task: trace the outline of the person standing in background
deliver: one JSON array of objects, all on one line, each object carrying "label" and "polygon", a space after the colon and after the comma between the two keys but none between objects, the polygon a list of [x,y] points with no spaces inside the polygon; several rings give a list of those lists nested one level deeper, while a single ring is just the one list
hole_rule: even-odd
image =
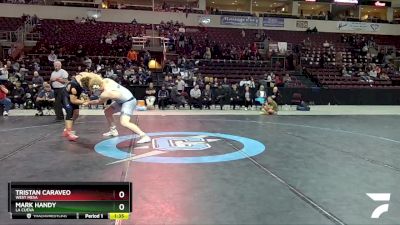
[{"label": "person standing in background", "polygon": [[64,115],[62,109],[63,90],[68,82],[68,72],[61,68],[62,66],[61,62],[59,61],[55,61],[54,64],[54,69],[55,69],[52,73],[50,79],[51,84],[54,91],[55,99],[55,107],[56,121],[63,121],[64,119]]}]

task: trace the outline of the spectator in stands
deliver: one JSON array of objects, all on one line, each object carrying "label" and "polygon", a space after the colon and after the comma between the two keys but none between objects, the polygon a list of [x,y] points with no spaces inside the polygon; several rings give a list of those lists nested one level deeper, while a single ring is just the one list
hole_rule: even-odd
[{"label": "spectator in stands", "polygon": [[20,63],[17,61],[16,61],[12,64],[12,68],[14,73],[18,73],[20,69]]},{"label": "spectator in stands", "polygon": [[112,68],[111,67],[108,67],[106,68],[105,77],[108,78],[114,79],[116,76]]},{"label": "spectator in stands", "polygon": [[21,75],[22,80],[25,80],[25,77],[29,75],[28,74],[29,70],[25,67],[25,64],[21,64],[21,66],[19,70],[19,74]]},{"label": "spectator in stands", "polygon": [[264,104],[267,97],[267,91],[266,91],[264,86],[262,85],[260,85],[259,89],[256,93],[256,102],[258,102],[262,105]]},{"label": "spectator in stands", "polygon": [[9,78],[9,73],[7,67],[7,65],[5,65],[3,66],[0,62],[0,82],[5,81],[7,81]]},{"label": "spectator in stands", "polygon": [[9,93],[8,89],[2,84],[0,84],[0,106],[1,104],[4,108],[3,112],[3,116],[8,116],[9,110],[11,109],[12,105],[11,99],[7,98],[7,94]]},{"label": "spectator in stands", "polygon": [[377,56],[378,64],[382,64],[384,61],[385,54],[383,49],[381,49]]},{"label": "spectator in stands", "polygon": [[82,45],[79,45],[77,50],[76,51],[75,55],[78,59],[79,60],[83,61],[83,59],[86,55],[86,54],[85,50],[84,50]]},{"label": "spectator in stands", "polygon": [[187,102],[185,98],[182,94],[183,93],[179,92],[176,85],[174,85],[171,90],[171,99],[175,104],[175,106],[179,109],[180,106],[184,106],[183,107],[187,104]]},{"label": "spectator in stands", "polygon": [[253,95],[248,85],[246,85],[244,90],[243,95],[245,110],[248,110],[250,106],[251,108],[253,105]]},{"label": "spectator in stands", "polygon": [[138,59],[138,54],[133,48],[128,52],[127,57],[128,61],[133,62],[131,63],[136,63]]},{"label": "spectator in stands", "polygon": [[21,104],[22,106],[24,104],[24,100],[25,92],[23,88],[21,86],[21,81],[20,83],[19,81],[15,83],[15,87],[14,88],[11,92],[11,100],[14,105],[15,108],[21,108]]},{"label": "spectator in stands", "polygon": [[185,84],[186,86],[184,79],[183,81],[180,75],[178,75],[175,84],[176,82],[176,87],[178,92],[181,93],[183,93],[185,88]]},{"label": "spectator in stands", "polygon": [[275,78],[275,83],[274,81],[275,86],[279,87],[283,87],[284,85],[282,78],[280,75],[276,75]]},{"label": "spectator in stands", "polygon": [[323,46],[326,50],[327,49],[330,47],[330,44],[326,39],[324,43],[323,42]]},{"label": "spectator in stands", "polygon": [[57,61],[57,56],[54,51],[53,49],[49,55],[48,54],[48,59],[51,64],[52,64]]},{"label": "spectator in stands", "polygon": [[164,110],[168,103],[169,97],[169,93],[167,89],[166,91],[166,87],[167,86],[163,85],[162,86],[158,93],[158,105],[159,109],[160,109]]},{"label": "spectator in stands", "polygon": [[75,24],[77,24],[81,23],[81,21],[79,17],[77,15],[77,18],[76,16],[74,20]]},{"label": "spectator in stands", "polygon": [[154,103],[156,99],[156,89],[154,87],[153,83],[151,82],[150,81],[148,89],[147,87],[146,90],[146,95],[145,99],[147,107],[147,109],[154,109]]},{"label": "spectator in stands", "polygon": [[63,90],[68,81],[68,72],[61,68],[62,66],[61,62],[59,61],[55,61],[54,64],[54,69],[55,69],[52,73],[50,79],[51,85],[54,91],[55,97],[55,107],[56,121],[60,121],[64,120],[64,114],[63,116],[62,106]]},{"label": "spectator in stands", "polygon": [[375,68],[371,68],[369,72],[368,73],[369,77],[373,79],[376,79],[377,77],[377,72]]},{"label": "spectator in stands", "polygon": [[233,110],[237,109],[236,108],[236,106],[240,106],[241,104],[241,98],[240,94],[239,89],[238,89],[236,84],[233,84],[231,89],[230,90],[229,94],[230,100],[230,105],[233,106]]},{"label": "spectator in stands", "polygon": [[39,93],[36,99],[36,108],[37,106],[38,113],[36,113],[36,116],[43,116],[43,108],[52,108],[54,105],[55,99],[54,92],[51,88],[50,84],[46,83],[44,83],[43,86],[43,88]]},{"label": "spectator in stands", "polygon": [[215,96],[216,96],[215,103],[220,105],[220,109],[223,110],[224,105],[228,103],[229,97],[229,92],[227,92],[227,90],[220,85],[218,85],[217,88]]},{"label": "spectator in stands", "polygon": [[86,68],[90,70],[92,66],[92,60],[87,56],[85,56],[85,60],[82,62],[85,64]]},{"label": "spectator in stands", "polygon": [[213,92],[212,92],[210,84],[206,84],[204,91],[203,89],[202,101],[202,105],[203,105],[209,109],[210,109],[211,103],[212,105],[213,96]]},{"label": "spectator in stands", "polygon": [[287,73],[283,78],[284,86],[288,86],[292,81],[292,80],[289,74]]},{"label": "spectator in stands", "polygon": [[143,56],[143,60],[144,68],[148,68],[148,65],[150,61],[151,57],[151,55],[149,51],[147,50],[146,50]]},{"label": "spectator in stands", "polygon": [[25,105],[25,109],[33,109],[34,107],[34,106],[38,91],[38,89],[34,88],[32,83],[28,83],[28,85],[25,89],[25,94],[24,99]]},{"label": "spectator in stands", "polygon": [[239,82],[239,86],[242,87],[246,86],[247,84],[247,86],[250,85],[250,81],[245,78],[247,77],[243,77],[243,79]]},{"label": "spectator in stands", "polygon": [[244,29],[243,28],[241,32],[242,38],[245,38],[246,34]]},{"label": "spectator in stands", "polygon": [[43,77],[39,76],[39,75],[38,71],[34,71],[32,81],[33,87],[38,89],[43,86],[44,81]]},{"label": "spectator in stands", "polygon": [[267,102],[263,105],[262,110],[260,114],[276,115],[278,111],[278,106],[276,102],[270,97],[268,97]]},{"label": "spectator in stands", "polygon": [[208,47],[206,47],[206,50],[203,57],[205,59],[209,59],[207,60],[211,59],[212,54],[211,53],[211,49]]},{"label": "spectator in stands", "polygon": [[278,88],[279,87],[273,87],[273,92],[271,96],[272,99],[279,105],[283,104],[282,103],[282,97]]},{"label": "spectator in stands", "polygon": [[201,91],[199,87],[200,86],[196,84],[190,91],[190,109],[192,106],[196,108],[202,109],[202,101],[201,97],[202,95]]}]

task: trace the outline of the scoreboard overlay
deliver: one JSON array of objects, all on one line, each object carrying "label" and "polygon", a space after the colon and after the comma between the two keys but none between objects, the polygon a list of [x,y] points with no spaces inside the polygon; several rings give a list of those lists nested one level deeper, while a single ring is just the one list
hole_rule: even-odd
[{"label": "scoreboard overlay", "polygon": [[8,211],[13,219],[108,219],[115,220],[128,219],[129,215],[132,211],[132,182],[10,182],[8,185]]}]

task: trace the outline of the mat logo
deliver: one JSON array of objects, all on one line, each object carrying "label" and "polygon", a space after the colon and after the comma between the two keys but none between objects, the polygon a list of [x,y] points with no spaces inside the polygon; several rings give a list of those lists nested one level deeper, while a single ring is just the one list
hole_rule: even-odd
[{"label": "mat logo", "polygon": [[[120,163],[128,161],[152,163],[180,163],[184,164],[195,163],[211,163],[224,162],[243,159],[258,155],[265,150],[265,145],[255,140],[249,138],[227,134],[203,132],[159,132],[147,134],[152,137],[152,143],[145,145],[137,145],[133,147],[132,153],[120,150],[117,146],[119,143],[138,138],[134,135],[120,136],[103,141],[95,145],[95,151],[100,154],[118,160],[108,164]],[[170,156],[175,151],[203,151],[207,153],[196,154],[196,156],[186,156],[190,154],[183,156]],[[236,151],[221,154],[215,154],[218,150],[218,146],[231,149]],[[147,152],[140,154],[135,153],[141,151],[149,149]]]},{"label": "mat logo", "polygon": [[211,148],[211,146],[204,138],[200,137],[192,136],[188,136],[190,137],[164,137],[154,138],[152,142],[153,148],[154,149],[164,151],[188,150],[205,150]]},{"label": "mat logo", "polygon": [[[373,200],[378,202],[389,202],[390,200],[390,193],[367,193],[365,194]],[[388,212],[389,206],[389,204],[387,203],[388,204],[383,204],[379,206],[372,212],[371,217],[371,218],[376,219],[380,218],[380,217],[383,213]]]}]

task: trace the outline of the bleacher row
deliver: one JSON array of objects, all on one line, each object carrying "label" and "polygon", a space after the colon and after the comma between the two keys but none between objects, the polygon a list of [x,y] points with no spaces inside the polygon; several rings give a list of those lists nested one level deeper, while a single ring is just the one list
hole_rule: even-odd
[{"label": "bleacher row", "polygon": [[332,67],[334,68],[310,68],[309,71],[311,73],[311,77],[317,80],[321,86],[329,88],[388,88],[400,88],[398,85],[393,85],[393,81],[399,81],[400,77],[396,76],[390,72],[388,75],[390,80],[381,79],[377,78],[372,81],[374,82],[368,82],[364,80],[356,74],[356,75],[350,77],[341,75],[341,71],[339,69]]},{"label": "bleacher row", "polygon": [[0,31],[14,31],[23,24],[23,19],[21,18],[14,18],[4,17],[0,17]]}]

